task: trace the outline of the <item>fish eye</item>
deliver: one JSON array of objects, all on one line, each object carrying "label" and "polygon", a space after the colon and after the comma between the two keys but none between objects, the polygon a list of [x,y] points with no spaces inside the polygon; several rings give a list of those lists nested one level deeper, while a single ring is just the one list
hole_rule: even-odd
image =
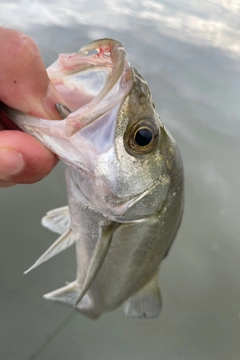
[{"label": "fish eye", "polygon": [[153,135],[151,129],[145,128],[139,128],[134,135],[135,137],[135,141],[137,145],[141,147],[146,146],[148,146],[151,142],[153,138]]},{"label": "fish eye", "polygon": [[125,147],[128,152],[133,155],[138,153],[139,155],[144,154],[150,153],[155,147],[158,142],[159,138],[159,129],[156,124],[152,119],[142,119],[126,131],[125,136]]}]

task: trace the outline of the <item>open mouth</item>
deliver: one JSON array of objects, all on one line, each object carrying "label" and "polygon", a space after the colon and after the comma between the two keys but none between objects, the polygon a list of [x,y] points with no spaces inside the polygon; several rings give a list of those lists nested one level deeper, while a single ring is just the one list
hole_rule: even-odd
[{"label": "open mouth", "polygon": [[39,139],[44,145],[57,154],[59,158],[78,167],[85,167],[93,162],[95,156],[107,151],[113,143],[119,110],[124,100],[131,90],[133,82],[133,74],[132,69],[125,56],[125,50],[119,42],[109,39],[102,39],[94,42],[80,49],[79,53],[67,54],[61,54],[58,59],[47,69],[49,77],[55,87],[67,105],[57,104],[60,114],[65,119],[56,121],[34,117],[6,107],[5,112],[20,128]]},{"label": "open mouth", "polygon": [[66,133],[67,137],[71,136],[105,114],[125,98],[132,86],[132,73],[130,64],[126,61],[125,51],[121,43],[111,39],[104,39],[95,41],[80,49],[78,53],[70,54],[61,54],[56,62],[47,69],[49,77],[57,90],[61,95],[70,111],[70,113],[66,112],[61,114],[61,104],[59,104],[60,114],[66,117]]}]

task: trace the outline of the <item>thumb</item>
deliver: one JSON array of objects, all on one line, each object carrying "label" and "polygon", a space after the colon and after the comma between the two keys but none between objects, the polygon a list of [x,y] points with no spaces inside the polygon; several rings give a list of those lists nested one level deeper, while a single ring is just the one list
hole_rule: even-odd
[{"label": "thumb", "polygon": [[1,54],[5,55],[0,57],[0,101],[11,107],[31,115],[45,118],[60,119],[60,117],[54,105],[59,102],[64,103],[63,99],[53,86],[49,80],[46,70],[36,43],[29,36],[17,31],[0,27],[0,42]]}]

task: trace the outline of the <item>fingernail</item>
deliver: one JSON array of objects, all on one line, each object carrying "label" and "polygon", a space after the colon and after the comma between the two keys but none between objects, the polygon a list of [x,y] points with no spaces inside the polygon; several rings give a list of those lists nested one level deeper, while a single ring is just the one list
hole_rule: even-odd
[{"label": "fingernail", "polygon": [[0,179],[3,180],[8,180],[8,177],[15,175],[16,175],[21,172],[24,168],[25,164],[24,160],[21,154],[15,151],[8,149],[1,149],[0,152]]},{"label": "fingernail", "polygon": [[48,114],[50,118],[51,119],[62,120],[62,119],[55,107],[56,103],[59,103],[66,104],[62,97],[55,88],[51,81],[49,81],[49,85],[47,89],[46,93],[42,101],[43,106],[45,110]]}]

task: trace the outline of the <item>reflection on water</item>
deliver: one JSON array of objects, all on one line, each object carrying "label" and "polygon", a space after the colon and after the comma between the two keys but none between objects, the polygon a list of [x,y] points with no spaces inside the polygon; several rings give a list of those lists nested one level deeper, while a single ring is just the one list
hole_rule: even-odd
[{"label": "reflection on water", "polygon": [[[59,52],[75,51],[91,40],[102,37],[113,37],[123,42],[126,47],[129,59],[148,81],[161,117],[176,139],[183,155],[186,179],[186,204],[183,224],[174,245],[161,269],[160,280],[164,304],[162,313],[157,321],[136,321],[124,317],[121,309],[105,315],[96,322],[77,315],[52,341],[38,359],[114,359],[214,360],[239,359],[240,309],[240,290],[239,281],[240,265],[239,182],[240,174],[239,159],[240,145],[239,141],[240,125],[239,85],[240,27],[239,22],[240,0],[209,0],[204,3],[200,0],[122,1],[10,1],[2,0],[0,6],[0,18],[3,25],[23,30],[36,39],[47,65],[53,62]],[[67,308],[49,303],[41,299],[41,295],[61,286],[64,280],[71,281],[74,277],[74,250],[70,250],[28,275],[23,277],[22,272],[55,240],[55,236],[41,227],[39,220],[47,210],[65,204],[66,200],[63,168],[60,164],[48,178],[34,185],[1,190],[0,223],[1,227],[0,284],[0,358],[6,360],[24,360],[37,351],[71,311]]]},{"label": "reflection on water", "polygon": [[[128,29],[131,19],[135,19],[139,23],[151,23],[151,25],[158,34],[166,35],[187,43],[214,47],[228,51],[231,56],[238,56],[240,52],[240,35],[238,18],[240,10],[240,0],[208,0],[203,7],[202,0],[194,0],[190,2],[186,0],[179,1],[171,0],[160,1],[148,0],[139,1],[137,0],[108,0],[97,2],[92,0],[72,1],[61,1],[57,3],[54,1],[38,0],[34,1],[22,0],[17,2],[11,2],[3,1],[5,6],[1,10],[1,15],[2,19],[7,19],[11,18],[11,26],[15,25],[23,30],[28,31],[34,24],[43,25],[60,25],[66,27],[71,26],[75,23],[88,26],[96,26],[119,31]],[[155,37],[149,37],[149,42],[156,41]]]}]

